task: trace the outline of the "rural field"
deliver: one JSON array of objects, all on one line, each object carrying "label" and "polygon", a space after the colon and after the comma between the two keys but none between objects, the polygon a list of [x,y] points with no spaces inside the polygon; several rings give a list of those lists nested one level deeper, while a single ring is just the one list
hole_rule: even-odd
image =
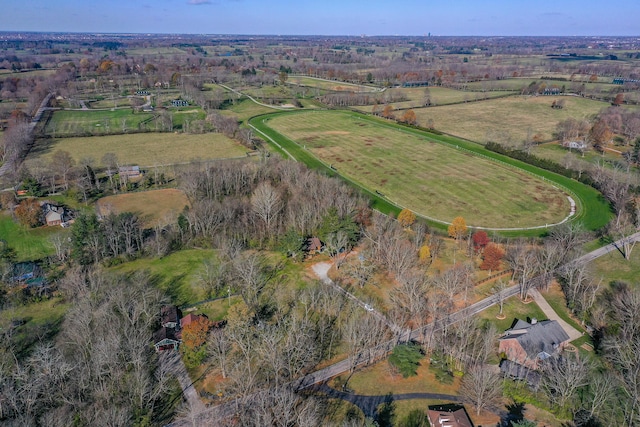
[{"label": "rural field", "polygon": [[[407,98],[407,101],[397,102],[390,103],[395,109],[416,108],[420,108],[425,106],[426,90],[428,89],[429,98],[432,106],[467,102],[507,96],[515,93],[511,91],[472,92],[440,87],[421,87],[419,88],[395,88],[387,90],[382,96],[383,101],[386,94],[400,94]],[[372,112],[373,106],[357,107],[357,109],[368,113]],[[402,113],[395,113],[398,116]]]},{"label": "rural field", "polygon": [[[584,119],[590,118],[604,108],[609,107],[608,103],[570,96],[540,96],[536,97],[524,96],[510,97],[473,103],[415,109],[419,124],[424,125],[428,120],[432,120],[435,128],[440,131],[481,143],[492,141],[502,143],[520,144],[529,135],[541,134],[543,140],[551,140],[558,123],[569,118]],[[551,109],[551,102],[560,98],[566,102],[564,109]]]},{"label": "rural field", "polygon": [[[129,107],[113,110],[77,110],[71,111],[65,110],[55,111],[51,118],[46,124],[45,133],[54,137],[60,137],[82,135],[103,135],[140,130],[162,130],[164,126],[160,113],[134,113]],[[173,128],[181,128],[185,121],[190,121],[204,119],[205,115],[201,109],[191,108],[166,110],[171,115]]]},{"label": "rural field", "polygon": [[146,227],[151,227],[158,224],[163,225],[169,223],[175,223],[179,214],[189,205],[187,197],[181,190],[175,189],[161,189],[139,192],[125,193],[101,198],[97,203],[97,209],[101,215],[106,215],[110,213],[134,212],[140,216]]},{"label": "rural field", "polygon": [[51,118],[46,124],[45,133],[57,137],[81,134],[106,134],[124,130],[137,130],[142,122],[150,121],[149,126],[153,127],[153,114],[149,113],[141,113],[133,114],[130,108],[111,111],[93,111],[89,110],[85,111],[68,111],[62,110],[54,112]]},{"label": "rural field", "polygon": [[129,164],[148,166],[182,163],[197,160],[240,157],[246,155],[247,149],[223,135],[218,133],[200,134],[168,133],[139,133],[131,134],[86,137],[64,138],[49,140],[40,140],[30,154],[29,158],[39,157],[49,160],[54,152],[58,150],[68,151],[76,161],[85,158],[93,158],[98,164],[106,153],[115,153],[120,160]]},{"label": "rural field", "polygon": [[332,91],[359,92],[379,92],[378,87],[361,85],[338,81],[334,81],[304,76],[289,76],[287,80],[287,84],[311,87]]},{"label": "rural field", "polygon": [[281,114],[268,119],[267,125],[301,145],[345,177],[370,190],[384,194],[388,199],[430,218],[448,222],[458,215],[464,216],[468,225],[500,228],[538,226],[561,221],[569,212],[569,201],[563,192],[540,179],[515,168],[494,162],[411,133],[345,112],[306,112],[294,114]]}]

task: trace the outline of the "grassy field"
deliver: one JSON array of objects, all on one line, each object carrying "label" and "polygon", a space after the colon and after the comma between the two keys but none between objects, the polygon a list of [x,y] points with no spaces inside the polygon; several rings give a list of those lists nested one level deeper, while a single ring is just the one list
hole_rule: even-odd
[{"label": "grassy field", "polygon": [[367,188],[381,192],[390,199],[423,215],[449,222],[456,216],[463,215],[468,225],[494,227],[519,227],[548,224],[560,221],[568,214],[569,204],[566,196],[559,190],[537,178],[513,168],[484,159],[413,134],[401,133],[397,130],[341,112],[317,112],[291,115],[280,115],[268,121],[269,126],[303,145],[315,155],[338,170],[343,175]]},{"label": "grassy field", "polygon": [[[153,118],[153,114],[149,113],[138,113],[134,114],[131,109],[127,109],[96,111],[71,111],[63,110],[55,111],[45,128],[45,133],[57,137],[69,135],[86,134],[107,134],[119,131],[121,132],[123,128],[131,130],[137,130],[141,122]],[[148,125],[153,128],[154,124],[152,120]]]},{"label": "grassy field", "polygon": [[98,101],[89,102],[87,106],[92,109],[108,109],[116,107],[131,107],[131,100],[126,97],[119,97],[114,99],[105,99]]},{"label": "grassy field", "polygon": [[42,258],[54,254],[54,249],[48,239],[52,235],[58,233],[68,233],[68,231],[59,227],[49,227],[27,228],[14,221],[10,214],[5,211],[0,212],[0,239],[5,240],[9,246],[16,250],[19,261],[34,260]]},{"label": "grassy field", "polygon": [[[578,207],[576,214],[572,221],[580,221],[587,230],[598,230],[605,226],[612,215],[610,207],[599,192],[592,188],[573,180],[508,157],[487,150],[478,144],[450,136],[433,133],[400,125],[384,120],[353,113],[348,113],[360,120],[365,120],[383,127],[414,135],[435,143],[440,143],[451,148],[463,149],[469,152],[510,165],[570,190]],[[319,160],[301,145],[275,131],[267,125],[268,119],[291,113],[277,113],[266,116],[261,116],[251,119],[250,123],[259,134],[271,142],[271,147],[285,157],[291,157],[303,162],[310,168],[321,170],[329,176],[340,176],[338,172]],[[370,189],[359,186],[370,198],[373,207],[381,212],[396,215],[400,212],[401,208]],[[518,231],[501,231],[500,234],[513,237],[520,236],[540,236],[546,233],[546,229],[533,229]],[[428,220],[431,226],[442,229],[446,228],[442,223]],[[352,184],[357,185],[352,181],[348,181]]]},{"label": "grassy field", "polygon": [[117,213],[126,212],[134,212],[140,215],[146,226],[152,226],[158,224],[174,223],[178,216],[189,203],[186,196],[182,191],[175,189],[162,189],[141,192],[127,193],[105,197],[97,201],[97,207],[103,216],[111,212]]},{"label": "grassy field", "polygon": [[226,109],[221,111],[221,114],[226,115],[231,115],[236,116],[238,120],[245,121],[252,117],[262,114],[270,113],[276,110],[257,104],[249,99],[244,98],[237,102]]},{"label": "grassy field", "polygon": [[358,92],[374,92],[379,91],[378,87],[361,85],[337,81],[333,81],[303,76],[289,76],[287,80],[287,84],[291,84],[310,87],[333,91]]},{"label": "grassy field", "polygon": [[169,296],[172,302],[180,306],[193,303],[204,299],[204,292],[197,287],[195,278],[198,270],[204,260],[215,256],[213,250],[191,249],[176,252],[161,258],[143,258],[113,267],[109,270],[126,274],[130,274],[145,270],[149,272],[155,285]]},{"label": "grassy field", "polygon": [[[4,308],[0,313],[0,328],[5,334],[5,344],[14,348],[17,353],[18,358],[24,357],[31,347],[41,341],[57,333],[60,325],[69,306],[58,298],[52,298],[44,301]],[[14,321],[18,321],[25,322],[21,325],[16,327],[11,334],[5,332],[12,328],[10,324]]]},{"label": "grassy field", "polygon": [[219,133],[200,134],[168,133],[139,133],[131,134],[88,137],[63,138],[50,140],[40,140],[30,154],[29,158],[42,157],[47,161],[56,150],[68,151],[76,161],[85,158],[92,158],[99,163],[105,153],[115,153],[121,161],[125,161],[129,164],[134,164],[150,166],[221,158],[239,157],[246,154],[247,150],[236,142]]},{"label": "grassy field", "polygon": [[617,251],[611,252],[591,262],[590,265],[593,270],[595,278],[602,280],[602,289],[606,288],[611,281],[623,281],[636,286],[640,285],[640,251],[637,246],[632,252],[629,260],[625,260],[621,253]]},{"label": "grassy field", "polygon": [[[429,96],[432,106],[443,105],[474,101],[505,96],[515,93],[510,91],[473,92],[464,91],[441,87],[422,87],[420,88],[395,88],[387,90],[382,96],[383,100],[387,94],[400,94],[408,99],[407,101],[391,103],[394,108],[420,108],[425,106],[425,90],[429,89]],[[358,107],[358,110],[368,112],[372,111],[373,106],[368,106],[364,107]],[[395,113],[398,115],[402,113]]]},{"label": "grassy field", "polygon": [[[540,134],[543,140],[551,140],[558,123],[570,117],[578,119],[590,118],[610,104],[576,97],[568,97],[549,96],[529,97],[515,96],[501,99],[483,101],[479,103],[471,103],[437,107],[431,107],[414,110],[418,119],[418,123],[423,125],[432,120],[435,128],[444,132],[478,142],[485,143],[489,141],[504,143],[519,144],[527,138],[528,134],[533,135]],[[562,110],[551,108],[551,102],[561,98],[566,104]]]}]

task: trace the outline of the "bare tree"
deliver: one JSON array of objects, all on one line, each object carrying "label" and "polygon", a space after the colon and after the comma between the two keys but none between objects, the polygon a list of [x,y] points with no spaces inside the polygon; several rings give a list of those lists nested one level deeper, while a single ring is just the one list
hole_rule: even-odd
[{"label": "bare tree", "polygon": [[476,415],[480,415],[481,411],[490,408],[495,405],[499,404],[502,394],[502,378],[500,374],[482,365],[473,365],[465,374],[460,385],[461,389],[461,393],[474,407],[476,411]]},{"label": "bare tree", "polygon": [[268,182],[264,182],[259,184],[254,191],[251,201],[254,213],[264,222],[268,233],[272,230],[272,224],[277,218],[282,206],[281,203],[281,198],[277,190]]},{"label": "bare tree", "polygon": [[525,300],[528,296],[528,292],[534,285],[531,279],[533,279],[539,271],[539,262],[538,253],[539,249],[521,240],[510,246],[507,252],[506,259],[513,270],[513,277],[518,279],[520,290],[520,299]]},{"label": "bare tree", "polygon": [[582,358],[566,354],[561,357],[547,358],[542,367],[541,389],[545,392],[549,399],[561,408],[565,408],[576,397],[577,390],[589,384],[589,365],[586,358]]}]

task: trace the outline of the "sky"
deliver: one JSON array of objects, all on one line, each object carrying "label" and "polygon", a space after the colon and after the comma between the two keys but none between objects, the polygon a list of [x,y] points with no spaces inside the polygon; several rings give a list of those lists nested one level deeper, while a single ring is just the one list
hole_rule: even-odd
[{"label": "sky", "polygon": [[323,0],[90,0],[1,0],[0,31],[82,32],[97,33],[167,33],[291,35],[431,35],[523,36],[587,36],[605,35],[640,36],[640,0],[619,0],[612,2],[597,0],[403,0],[399,4],[389,0]]}]

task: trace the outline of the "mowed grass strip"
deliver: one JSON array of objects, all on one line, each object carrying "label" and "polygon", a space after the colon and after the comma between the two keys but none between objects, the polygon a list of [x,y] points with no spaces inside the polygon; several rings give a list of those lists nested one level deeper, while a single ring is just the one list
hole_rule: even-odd
[{"label": "mowed grass strip", "polygon": [[189,203],[187,197],[181,190],[175,189],[161,189],[141,192],[125,193],[101,198],[97,203],[97,207],[103,216],[111,212],[115,213],[130,212],[137,213],[142,219],[146,226],[153,226],[157,224],[164,224],[176,222],[178,216]]},{"label": "mowed grass strip", "polygon": [[37,143],[35,149],[29,154],[29,158],[41,157],[48,161],[56,150],[68,151],[76,161],[85,158],[92,158],[99,164],[105,153],[115,153],[122,163],[150,166],[182,163],[194,160],[204,160],[240,157],[246,155],[247,149],[236,142],[219,133],[200,134],[168,133],[139,133],[135,134],[113,135],[89,137],[63,138],[50,140],[42,140]]},{"label": "mowed grass strip", "polygon": [[[582,119],[590,118],[604,108],[609,107],[608,103],[570,96],[547,96],[531,97],[516,96],[484,101],[480,103],[471,103],[423,108],[414,110],[420,125],[424,125],[431,119],[437,130],[477,142],[484,143],[491,141],[502,143],[520,144],[530,135],[540,134],[543,140],[551,140],[559,122],[569,118]],[[554,100],[564,100],[566,106],[562,109],[554,109],[550,106]]]},{"label": "mowed grass strip", "polygon": [[303,76],[289,76],[287,80],[287,84],[292,84],[334,91],[357,92],[373,92],[378,90],[376,87],[372,86],[361,85],[344,82],[332,81],[322,79]]},{"label": "mowed grass strip", "polygon": [[325,112],[278,115],[268,120],[266,124],[304,147],[326,163],[332,165],[340,174],[373,191],[379,191],[391,200],[420,214],[443,221],[449,222],[458,215],[462,215],[469,225],[491,227],[526,227],[550,224],[561,221],[569,212],[569,204],[566,194],[536,177],[514,168],[476,156],[470,153],[431,141],[427,138],[410,132],[401,132],[399,128],[383,126],[373,121],[343,112]]}]

